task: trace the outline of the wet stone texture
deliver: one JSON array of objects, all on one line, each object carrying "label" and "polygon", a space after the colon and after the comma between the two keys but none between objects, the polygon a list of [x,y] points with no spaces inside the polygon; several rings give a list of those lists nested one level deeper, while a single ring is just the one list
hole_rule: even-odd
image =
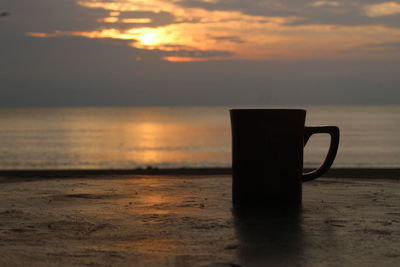
[{"label": "wet stone texture", "polygon": [[110,176],[106,177],[85,177],[70,179],[25,179],[15,180],[0,177],[0,266],[400,266],[400,180],[344,179],[324,178],[304,184],[302,212],[295,216],[272,215],[261,212],[254,214],[243,214],[232,210],[231,199],[231,181],[229,176]]}]

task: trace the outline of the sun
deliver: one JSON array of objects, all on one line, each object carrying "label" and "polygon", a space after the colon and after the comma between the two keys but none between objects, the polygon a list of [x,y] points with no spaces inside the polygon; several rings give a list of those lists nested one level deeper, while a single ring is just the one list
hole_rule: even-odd
[{"label": "sun", "polygon": [[164,50],[173,49],[167,47],[170,45],[178,44],[182,42],[182,38],[175,32],[167,28],[158,28],[135,28],[126,32],[133,38],[137,41],[133,45],[134,47],[148,49],[159,49]]},{"label": "sun", "polygon": [[136,46],[140,48],[141,48],[145,47],[146,49],[158,47],[159,45],[167,43],[171,41],[169,37],[165,32],[163,29],[157,28],[135,28],[137,29],[132,29],[128,32],[137,42]]},{"label": "sun", "polygon": [[143,45],[148,46],[153,46],[160,42],[159,41],[158,38],[159,37],[157,33],[153,32],[146,32],[148,33],[143,33],[138,36],[137,38],[139,42]]}]

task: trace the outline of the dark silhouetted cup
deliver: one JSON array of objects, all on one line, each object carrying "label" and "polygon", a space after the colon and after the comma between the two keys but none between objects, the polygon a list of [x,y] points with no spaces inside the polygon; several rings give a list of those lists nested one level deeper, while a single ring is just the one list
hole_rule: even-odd
[{"label": "dark silhouetted cup", "polygon": [[[230,112],[232,132],[232,199],[235,207],[262,208],[279,210],[296,209],[301,208],[302,198],[302,182],[309,181],[321,176],[330,168],[335,158],[339,143],[339,128],[334,126],[305,127],[305,121],[306,111],[299,109],[232,109]],[[303,173],[303,149],[311,135],[316,133],[328,133],[331,137],[330,147],[326,158],[321,167],[309,173]]]}]

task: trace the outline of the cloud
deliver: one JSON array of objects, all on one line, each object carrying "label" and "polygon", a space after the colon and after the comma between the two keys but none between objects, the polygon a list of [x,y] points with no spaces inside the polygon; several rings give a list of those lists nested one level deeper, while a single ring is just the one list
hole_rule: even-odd
[{"label": "cloud", "polygon": [[368,44],[367,47],[384,48],[395,49],[399,49],[400,47],[400,42],[385,42],[383,43],[378,43]]},{"label": "cloud", "polygon": [[164,26],[176,23],[176,19],[174,15],[170,13],[166,12],[133,11],[120,12],[110,11],[107,17],[97,19],[98,25],[100,27],[115,27],[119,29],[126,29],[138,27],[157,27]]},{"label": "cloud", "polygon": [[13,15],[13,23],[14,27],[24,31],[35,31],[48,32],[56,30],[81,30],[94,29],[99,26],[97,20],[99,18],[107,16],[108,12],[102,9],[89,9],[82,7],[71,1],[57,1],[37,0],[33,1],[27,0],[18,0],[18,5],[11,4],[9,8]]},{"label": "cloud", "polygon": [[317,7],[324,6],[328,6],[337,7],[341,5],[341,3],[336,1],[317,1],[315,2],[314,2],[310,5],[313,6]]},{"label": "cloud", "polygon": [[133,40],[129,37],[125,39],[123,37],[115,38],[112,37],[118,34],[112,31],[108,34],[103,32],[93,32],[89,33],[83,32],[68,32],[56,31],[56,32],[49,34],[37,32],[33,32],[26,34],[29,36],[39,38],[62,38],[66,40],[65,38],[79,38],[100,39],[110,44],[120,44],[132,46],[137,51],[143,50],[154,55],[156,55],[165,60],[177,62],[184,61],[186,62],[191,61],[197,61],[221,59],[235,55],[232,51],[214,50],[202,50],[192,46],[169,43],[161,46],[155,47],[152,50],[136,48],[138,40]]},{"label": "cloud", "polygon": [[188,50],[180,49],[174,52],[167,52],[169,51],[164,52],[165,56],[162,58],[168,61],[177,62],[203,61],[213,59],[218,59],[220,60],[224,58],[229,57],[233,55],[233,53],[229,51],[224,51],[220,50],[218,51],[214,51]]},{"label": "cloud", "polygon": [[[5,0],[10,2],[3,7],[10,11],[2,13],[13,13],[12,20],[14,30],[18,29],[22,31],[31,32],[50,32],[58,30],[61,31],[86,31],[95,30],[101,28],[107,28],[111,24],[115,27],[124,28],[142,27],[144,23],[138,23],[133,19],[145,19],[149,21],[145,25],[149,27],[155,27],[164,26],[175,22],[175,17],[170,13],[162,11],[157,12],[153,11],[142,11],[144,10],[113,12],[116,14],[112,14],[112,10],[108,10],[101,7],[90,8],[80,5],[78,0],[66,1],[55,0],[51,1],[45,0],[18,0],[18,6],[13,4],[13,0]],[[107,22],[107,18],[117,18],[113,23]]]},{"label": "cloud", "polygon": [[[18,11],[17,15],[2,22],[2,28],[11,27],[7,34],[25,34],[33,38],[60,38],[64,36],[77,36],[98,40],[107,39],[126,40],[132,49],[145,50],[166,59],[203,60],[219,60],[225,58],[231,58],[252,60],[277,59],[281,60],[356,57],[360,58],[370,56],[363,50],[357,51],[357,47],[365,47],[375,39],[384,42],[390,42],[400,34],[400,29],[393,27],[388,29],[389,24],[393,26],[399,24],[400,20],[397,14],[369,17],[366,12],[367,7],[385,6],[392,2],[372,0],[305,0],[291,1],[253,0],[249,1],[229,0],[183,0],[179,1],[173,0],[78,0],[70,1],[52,0],[37,0],[34,4],[27,0],[21,0],[25,4],[21,10],[10,10],[14,13]],[[381,54],[385,59],[388,54]],[[7,11],[12,5],[6,6]]]},{"label": "cloud", "polygon": [[399,15],[400,13],[400,3],[399,3],[392,1],[391,2],[387,2],[376,4],[369,5],[364,8],[367,16],[372,17],[379,17],[395,15]]},{"label": "cloud", "polygon": [[[271,17],[269,16],[286,17],[297,17],[300,19],[287,23],[291,25],[346,25],[350,26],[357,25],[385,25],[389,27],[400,27],[400,18],[398,10],[400,4],[392,1],[390,2],[382,0],[325,0],[321,1],[315,0],[300,0],[294,1],[284,0],[280,1],[270,0],[254,0],[250,1],[232,0],[200,1],[198,0],[181,0],[177,4],[187,7],[196,8],[201,8],[209,10],[234,10],[242,12],[244,14]],[[396,19],[387,17],[387,15],[393,15]]]},{"label": "cloud", "polygon": [[238,36],[233,36],[233,35],[231,36],[211,36],[212,39],[219,41],[226,41],[236,43],[243,43],[245,42],[242,38]]},{"label": "cloud", "polygon": [[[368,17],[362,7],[380,4],[376,1],[366,0],[363,5],[358,4],[360,0],[336,1],[321,0],[311,1],[301,0],[294,2],[286,1],[254,0],[246,2],[235,0],[196,1],[190,0],[182,1],[150,0],[146,1],[132,0],[114,0],[97,1],[81,0],[76,2],[78,11],[86,10],[97,26],[93,28],[88,24],[72,30],[63,30],[70,27],[63,27],[50,31],[27,31],[30,37],[55,38],[68,35],[96,39],[113,39],[130,40],[130,46],[141,50],[170,52],[187,54],[179,58],[198,60],[203,59],[217,60],[224,58],[257,59],[296,59],[349,57],[357,57],[361,55],[353,48],[362,47],[371,42],[371,38],[378,38],[383,42],[387,42],[397,35],[396,28],[387,30],[384,22],[400,23],[396,15],[390,16]],[[205,54],[205,50],[211,53],[222,51],[221,55],[195,57],[196,53]],[[43,19],[51,23],[51,16]],[[76,17],[75,13],[70,17]],[[172,58],[165,56],[167,60]],[[197,51],[192,53],[187,51]]]}]

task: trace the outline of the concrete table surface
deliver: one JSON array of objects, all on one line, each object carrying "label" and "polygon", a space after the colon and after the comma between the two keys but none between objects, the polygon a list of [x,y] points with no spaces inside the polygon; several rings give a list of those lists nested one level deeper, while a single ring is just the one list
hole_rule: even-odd
[{"label": "concrete table surface", "polygon": [[243,216],[232,211],[231,198],[231,176],[196,176],[190,175],[172,176],[109,175],[100,177],[90,176],[71,179],[22,179],[0,178],[0,266],[400,266],[400,180],[389,179],[323,178],[303,185],[303,211],[296,217],[269,216],[261,214],[253,216]]}]

